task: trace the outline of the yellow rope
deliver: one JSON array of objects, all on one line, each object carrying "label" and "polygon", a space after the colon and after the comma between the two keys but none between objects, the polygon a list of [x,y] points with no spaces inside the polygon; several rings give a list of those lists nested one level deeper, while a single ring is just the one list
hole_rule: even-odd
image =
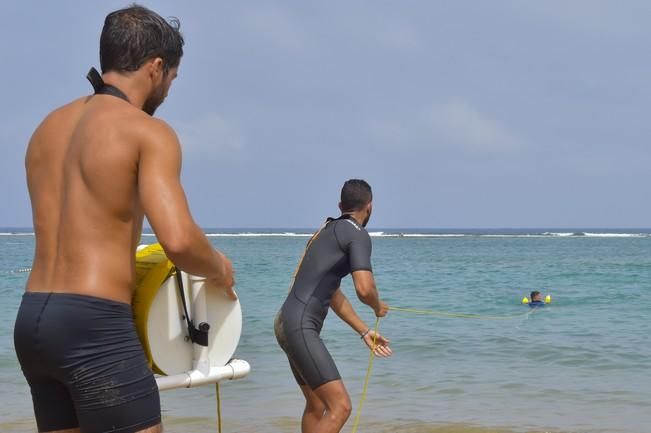
[{"label": "yellow rope", "polygon": [[361,415],[362,408],[366,398],[370,376],[371,374],[374,358],[374,351],[376,344],[376,339],[378,334],[379,324],[379,316],[376,320],[374,332],[373,343],[370,352],[369,362],[366,374],[364,385],[357,412],[353,425],[351,433],[356,433]]},{"label": "yellow rope", "polygon": [[217,406],[218,426],[218,433],[222,433],[222,425],[221,410],[221,406],[220,391],[219,382],[218,382],[214,385],[216,385],[216,394]]},{"label": "yellow rope", "polygon": [[[522,314],[506,316],[494,316],[459,313],[453,313],[430,310],[415,309],[396,307],[389,307],[389,310],[417,314],[438,316],[445,317],[477,319],[490,320],[506,320],[525,316],[532,313],[532,311]],[[375,356],[374,352],[379,326],[379,316],[375,324],[373,343],[370,353],[369,362],[357,412],[352,428],[351,433],[356,433],[358,428],[362,410],[367,394],[369,381]]]},{"label": "yellow rope", "polygon": [[529,312],[522,314],[501,316],[481,315],[476,314],[454,313],[430,310],[415,309],[407,308],[393,307],[389,307],[389,310],[394,311],[405,312],[424,315],[428,315],[444,317],[461,318],[477,319],[488,320],[506,320],[526,316]]}]

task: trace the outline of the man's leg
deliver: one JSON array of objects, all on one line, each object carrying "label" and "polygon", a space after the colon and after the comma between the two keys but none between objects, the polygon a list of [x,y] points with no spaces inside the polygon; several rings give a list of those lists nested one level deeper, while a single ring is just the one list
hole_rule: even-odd
[{"label": "man's leg", "polygon": [[316,427],[311,433],[339,433],[350,415],[352,410],[350,398],[341,380],[335,380],[326,383],[315,389],[314,392],[325,405],[326,410]]},{"label": "man's leg", "polygon": [[300,387],[306,400],[306,404],[302,419],[301,428],[302,433],[311,433],[315,431],[318,423],[322,418],[326,409],[325,403],[319,398],[315,392],[310,389],[308,385],[301,385]]},{"label": "man's leg", "polygon": [[56,433],[80,433],[79,425],[73,403],[66,387],[60,383],[53,380],[41,378],[35,379],[31,376],[30,384],[36,421],[39,432]]}]

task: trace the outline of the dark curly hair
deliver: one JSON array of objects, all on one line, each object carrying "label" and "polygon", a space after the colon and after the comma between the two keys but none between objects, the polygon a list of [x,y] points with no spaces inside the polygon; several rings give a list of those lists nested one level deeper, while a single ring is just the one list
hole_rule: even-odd
[{"label": "dark curly hair", "polygon": [[165,73],[170,69],[178,66],[183,53],[184,40],[180,32],[180,21],[174,17],[168,21],[164,19],[156,13],[142,6],[134,4],[132,6],[112,12],[106,16],[100,40],[100,63],[103,74],[110,71],[125,72],[138,70],[147,60],[158,57],[163,58]]}]

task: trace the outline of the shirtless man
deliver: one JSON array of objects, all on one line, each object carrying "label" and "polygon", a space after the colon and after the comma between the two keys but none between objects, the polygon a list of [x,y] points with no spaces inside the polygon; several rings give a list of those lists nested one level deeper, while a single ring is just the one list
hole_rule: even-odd
[{"label": "shirtless man", "polygon": [[368,183],[359,179],[351,179],[344,184],[339,205],[342,215],[336,219],[330,219],[310,240],[298,268],[289,294],[276,318],[275,333],[280,346],[286,352],[293,375],[306,400],[301,426],[302,433],[339,433],[351,413],[351,401],[333,360],[320,337],[320,332],[329,308],[359,334],[364,342],[378,357],[389,357],[392,353],[389,344],[389,340],[373,331],[361,320],[340,288],[341,279],[351,273],[357,295],[361,301],[373,309],[377,317],[384,317],[388,311],[388,305],[380,300],[372,273],[371,260],[371,240],[365,228],[372,211],[372,191]]},{"label": "shirtless man", "polygon": [[151,115],[164,100],[176,75],[182,54],[183,41],[177,21],[168,22],[150,10],[136,5],[108,14],[100,39],[100,58],[103,75],[89,73],[96,94],[80,98],[50,113],[32,135],[26,154],[27,181],[32,205],[36,245],[32,270],[17,317],[14,334],[16,353],[31,390],[38,432],[82,433],[119,432],[161,432],[159,392],[135,331],[130,304],[134,288],[135,256],[145,215],[170,259],[183,271],[207,278],[214,286],[225,288],[228,295],[234,298],[231,260],[215,249],[192,219],[180,180],[181,148],[173,129]]}]

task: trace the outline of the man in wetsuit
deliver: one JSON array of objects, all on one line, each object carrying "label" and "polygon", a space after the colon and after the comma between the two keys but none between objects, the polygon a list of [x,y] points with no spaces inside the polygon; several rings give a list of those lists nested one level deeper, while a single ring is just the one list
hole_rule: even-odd
[{"label": "man in wetsuit", "polygon": [[183,40],[176,21],[168,22],[150,10],[136,5],[110,13],[106,18],[100,41],[100,57],[103,74],[90,74],[96,95],[81,97],[51,112],[34,132],[26,153],[27,180],[32,206],[36,245],[32,270],[17,317],[14,334],[15,348],[23,371],[31,389],[36,420],[39,432],[82,433],[119,432],[161,432],[159,393],[134,328],[130,304],[134,287],[135,255],[145,215],[170,259],[183,271],[207,278],[212,285],[226,290],[227,295],[234,298],[232,262],[213,247],[192,218],[180,180],[181,148],[174,131],[164,122],[151,116],[163,101],[176,75],[182,54]]},{"label": "man in wetsuit", "polygon": [[333,360],[319,335],[329,307],[359,334],[368,347],[381,357],[391,356],[388,339],[374,332],[361,320],[340,288],[341,279],[351,273],[357,295],[361,301],[373,309],[377,317],[386,316],[389,306],[380,300],[373,277],[371,263],[371,240],[365,228],[372,211],[372,192],[368,182],[353,178],[344,184],[339,205],[342,215],[336,219],[330,219],[312,238],[298,267],[290,292],[275,320],[275,333],[280,345],[287,355],[294,376],[306,399],[306,404],[302,419],[302,433],[338,433],[350,415],[351,405],[350,399]]}]

